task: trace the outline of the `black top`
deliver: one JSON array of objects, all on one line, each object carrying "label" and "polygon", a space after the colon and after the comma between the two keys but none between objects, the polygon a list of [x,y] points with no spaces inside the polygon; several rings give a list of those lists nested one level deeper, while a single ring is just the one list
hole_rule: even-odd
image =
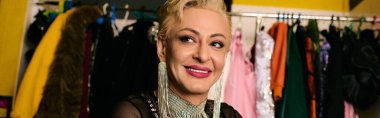
[{"label": "black top", "polygon": [[[147,92],[143,93],[140,93],[140,95],[129,95],[128,98],[121,102],[114,111],[113,116],[113,118],[158,118],[158,104],[157,97],[152,93],[154,92]],[[225,103],[221,103],[220,117],[223,118],[242,118],[240,114],[231,106]],[[213,105],[214,101],[212,100],[207,100],[206,104],[205,109],[206,114],[211,118],[213,114]]]}]

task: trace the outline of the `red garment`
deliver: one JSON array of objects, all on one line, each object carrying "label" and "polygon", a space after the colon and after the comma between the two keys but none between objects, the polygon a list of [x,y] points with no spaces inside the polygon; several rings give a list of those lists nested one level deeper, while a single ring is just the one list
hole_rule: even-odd
[{"label": "red garment", "polygon": [[269,35],[274,39],[275,43],[274,49],[272,57],[271,68],[271,88],[273,92],[273,97],[276,102],[282,98],[282,91],[284,87],[285,73],[287,50],[287,40],[288,28],[287,24],[278,22],[274,24],[268,32]]},{"label": "red garment", "polygon": [[79,118],[88,118],[89,116],[89,106],[88,102],[89,94],[90,74],[91,60],[91,51],[93,35],[93,30],[89,29],[86,33],[87,38],[86,36],[85,53],[85,58],[83,66],[83,81],[82,85],[83,85],[82,91],[81,104],[80,114]]}]

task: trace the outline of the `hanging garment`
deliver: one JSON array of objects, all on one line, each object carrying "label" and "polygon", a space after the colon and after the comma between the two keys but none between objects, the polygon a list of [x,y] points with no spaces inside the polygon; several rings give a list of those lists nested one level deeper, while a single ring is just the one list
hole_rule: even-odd
[{"label": "hanging garment", "polygon": [[231,65],[229,74],[226,82],[224,94],[225,95],[224,100],[226,103],[232,106],[245,118],[256,118],[256,78],[254,74],[253,66],[248,59],[244,56],[243,45],[243,41],[241,31],[241,29],[236,29],[233,39],[233,42],[230,48],[231,52]]},{"label": "hanging garment", "polygon": [[360,38],[358,41],[355,37],[354,33],[347,28],[345,34],[343,35],[344,43],[344,53],[346,58],[345,63],[345,72],[343,76],[344,87],[345,99],[352,104],[356,108],[362,109],[366,109],[376,102],[380,89],[380,60],[370,43],[366,38],[372,37],[374,36],[366,36],[374,33],[366,33],[367,31],[365,30],[360,33]]},{"label": "hanging garment", "polygon": [[72,14],[72,10],[64,14],[60,14],[52,24],[42,39],[36,50],[26,71],[18,91],[16,98],[15,105],[11,114],[11,117],[18,118],[33,118],[36,114],[40,105],[40,100],[41,102],[44,87],[48,78],[48,74],[52,63],[54,59],[56,49],[59,42],[60,41],[61,31],[66,21],[68,15]]},{"label": "hanging garment", "polygon": [[[115,80],[117,80],[118,71],[120,68],[120,62],[122,54],[120,53],[122,48],[122,43],[118,40],[114,38],[114,33],[112,28],[110,19],[107,17],[103,17],[103,23],[97,24],[92,26],[91,28],[93,31],[93,45],[94,49],[91,54],[91,62],[93,62],[91,66],[92,71],[91,72],[90,90],[89,101],[90,113],[90,117],[98,117],[102,118],[111,116],[111,112],[113,107],[114,102],[116,102],[115,98],[116,96],[112,94],[113,92],[112,88],[115,84]],[[125,84],[124,82],[119,84]]]},{"label": "hanging garment", "polygon": [[258,118],[274,118],[274,102],[272,96],[272,92],[270,88],[270,84],[271,76],[270,72],[271,70],[271,60],[274,46],[274,42],[273,38],[269,36],[270,35],[263,31],[259,31],[261,32],[257,33],[257,37],[254,48],[252,49],[256,52],[252,55],[255,61],[254,62],[255,72],[257,79],[257,101],[256,105],[257,115]]},{"label": "hanging garment", "polygon": [[35,20],[29,27],[26,33],[26,37],[25,42],[26,47],[28,47],[27,52],[26,50],[25,57],[26,63],[27,65],[30,61],[33,55],[36,48],[40,42],[44,35],[48,29],[50,25],[50,23],[48,23],[48,19],[43,13],[45,12],[40,10],[35,16],[34,15]]},{"label": "hanging garment", "polygon": [[289,26],[288,35],[288,44],[287,61],[286,68],[284,94],[281,112],[279,113],[282,113],[281,117],[290,118],[304,118],[309,117],[308,105],[306,93],[306,87],[304,81],[305,80],[304,76],[305,75],[299,74],[303,72],[302,69],[301,57],[298,50],[297,44],[294,33],[293,34],[292,26]]},{"label": "hanging garment", "polygon": [[125,37],[118,37],[125,42],[121,54],[121,58],[119,76],[115,82],[113,89],[113,93],[120,98],[125,98],[129,94],[133,93],[137,91],[148,91],[157,89],[158,66],[159,60],[157,54],[156,42],[149,40],[148,32],[153,25],[153,21],[141,19],[131,26],[134,30],[128,30],[129,27],[125,27],[121,35],[119,36],[127,36]]},{"label": "hanging garment", "polygon": [[308,71],[307,75],[309,94],[309,100],[310,114],[310,118],[316,118],[316,92],[315,88],[320,86],[320,60],[319,55],[320,47],[319,32],[318,25],[316,20],[309,20],[307,28],[307,34],[308,38],[304,41],[306,41],[305,53],[306,52],[307,69]]},{"label": "hanging garment", "polygon": [[345,101],[344,103],[345,109],[345,114],[344,118],[359,118],[358,114],[356,113],[354,107],[352,106],[353,105]]},{"label": "hanging garment", "polygon": [[101,11],[96,7],[88,6],[84,6],[73,9],[73,13],[69,16],[62,30],[62,34],[60,36],[61,39],[59,43],[55,52],[55,57],[53,61],[48,75],[48,79],[46,83],[38,113],[36,117],[43,118],[48,118],[52,117],[57,118],[74,118],[79,117],[80,113],[81,105],[81,101],[83,86],[83,74],[84,70],[83,68],[84,64],[86,36],[86,29],[90,24],[95,23],[96,19],[101,16]]},{"label": "hanging garment", "polygon": [[[297,24],[297,27],[295,35],[298,49],[299,53],[300,53],[302,66],[304,78],[307,78],[308,76],[307,64],[306,59],[306,52],[305,47],[306,49],[306,43],[307,35],[305,27],[301,26],[303,25]],[[305,81],[306,85],[308,82],[306,79]]]},{"label": "hanging garment", "polygon": [[272,56],[271,69],[271,88],[273,92],[273,95],[274,101],[278,101],[278,100],[282,99],[282,94],[284,85],[285,77],[286,56],[287,48],[287,38],[288,28],[287,24],[283,23],[275,23],[268,32],[269,35],[274,39],[275,43]]},{"label": "hanging garment", "polygon": [[375,35],[375,31],[370,29],[366,29],[362,31],[361,30],[360,38],[362,39],[370,45],[371,45],[375,52],[379,52],[375,54],[378,56],[376,57],[380,57],[380,44],[379,40],[376,39]]},{"label": "hanging garment", "polygon": [[316,88],[316,100],[317,106],[316,104],[317,112],[317,118],[323,118],[324,114],[326,110],[325,111],[326,99],[326,81],[327,73],[326,73],[328,65],[329,53],[331,49],[331,48],[330,44],[326,41],[321,44],[320,56],[321,68],[320,84],[319,87]]},{"label": "hanging garment", "polygon": [[319,116],[319,117],[326,118],[343,118],[344,116],[344,104],[343,83],[342,79],[343,71],[343,52],[342,47],[343,49],[343,44],[340,37],[340,33],[337,30],[335,26],[330,26],[329,28],[329,32],[326,30],[322,30],[321,34],[326,37],[327,40],[331,46],[331,50],[330,50],[326,75],[326,93],[324,105],[325,106],[323,116]]},{"label": "hanging garment", "polygon": [[93,45],[92,46],[93,34],[93,29],[89,28],[87,28],[86,32],[86,36],[84,54],[83,72],[83,76],[82,91],[81,102],[79,118],[88,118],[89,116],[89,107],[88,103],[89,99],[89,88],[91,84],[90,83],[91,78],[90,74],[91,68],[91,49]]}]

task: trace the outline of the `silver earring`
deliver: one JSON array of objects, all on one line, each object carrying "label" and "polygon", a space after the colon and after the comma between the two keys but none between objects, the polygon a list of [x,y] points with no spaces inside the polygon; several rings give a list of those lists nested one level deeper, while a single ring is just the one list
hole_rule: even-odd
[{"label": "silver earring", "polygon": [[213,110],[213,118],[219,118],[220,114],[221,102],[221,86],[222,88],[221,82],[222,84],[221,80],[222,82],[223,73],[222,73],[218,81],[215,84],[217,85],[214,87],[215,93],[214,103]]},{"label": "silver earring", "polygon": [[170,114],[169,111],[168,94],[168,77],[166,63],[164,62],[160,62],[158,68],[158,105],[159,109],[160,117],[165,118],[169,118],[168,114]]}]

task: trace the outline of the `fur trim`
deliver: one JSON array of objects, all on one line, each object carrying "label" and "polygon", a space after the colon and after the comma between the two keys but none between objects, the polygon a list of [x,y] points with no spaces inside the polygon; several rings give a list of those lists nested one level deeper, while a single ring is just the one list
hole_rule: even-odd
[{"label": "fur trim", "polygon": [[82,92],[82,88],[84,56],[85,45],[86,39],[86,35],[85,31],[86,27],[95,22],[97,18],[101,16],[101,12],[98,8],[89,6],[82,6],[84,7],[75,8],[73,12],[68,17],[66,21],[65,25],[62,30],[61,39],[56,50],[55,55],[55,59],[50,67],[50,71],[48,76],[48,80],[45,86],[43,97],[41,101],[37,117],[44,118],[78,118],[80,113]]}]

